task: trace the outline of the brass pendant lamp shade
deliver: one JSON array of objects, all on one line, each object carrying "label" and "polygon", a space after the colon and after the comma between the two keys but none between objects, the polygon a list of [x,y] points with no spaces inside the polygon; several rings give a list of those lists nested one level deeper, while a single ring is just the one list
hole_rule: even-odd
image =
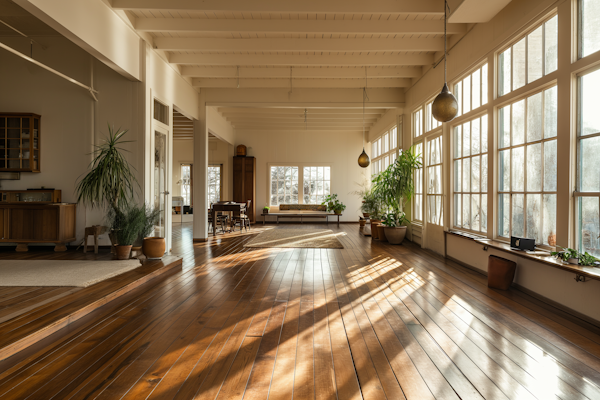
[{"label": "brass pendant lamp shade", "polygon": [[440,122],[448,122],[454,119],[458,112],[458,103],[454,95],[449,90],[446,77],[447,73],[446,65],[447,43],[446,37],[447,35],[446,31],[447,19],[447,3],[445,0],[444,8],[445,6],[444,25],[444,42],[445,46],[444,51],[444,85],[442,90],[438,96],[435,99],[432,105],[432,114],[435,119]]},{"label": "brass pendant lamp shade", "polygon": [[364,146],[365,128],[364,124],[365,108],[366,86],[363,91],[363,150],[359,157],[358,158],[358,163],[360,167],[365,168],[369,166],[370,164],[370,159],[369,157],[365,151]]}]

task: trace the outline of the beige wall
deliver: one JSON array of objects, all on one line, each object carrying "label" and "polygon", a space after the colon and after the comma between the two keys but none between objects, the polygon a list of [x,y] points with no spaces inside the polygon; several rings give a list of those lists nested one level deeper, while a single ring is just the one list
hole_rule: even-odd
[{"label": "beige wall", "polygon": [[361,198],[349,193],[358,189],[355,182],[359,182],[362,174],[365,170],[358,166],[357,160],[362,150],[362,134],[350,134],[343,132],[321,132],[315,131],[277,132],[245,131],[240,130],[236,132],[237,141],[236,145],[243,144],[248,147],[248,156],[256,157],[256,209],[258,213],[268,202],[268,163],[281,163],[322,164],[331,166],[331,193],[337,193],[339,198],[347,207],[341,219],[345,221],[358,221]]}]

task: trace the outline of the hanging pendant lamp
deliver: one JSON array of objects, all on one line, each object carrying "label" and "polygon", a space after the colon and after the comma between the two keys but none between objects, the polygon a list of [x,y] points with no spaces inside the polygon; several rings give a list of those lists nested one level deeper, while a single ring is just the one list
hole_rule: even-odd
[{"label": "hanging pendant lamp", "polygon": [[365,151],[364,147],[365,139],[365,126],[364,122],[365,112],[365,104],[366,90],[366,86],[363,91],[363,150],[362,152],[358,158],[358,163],[360,167],[365,168],[369,166],[370,165],[370,161],[369,157]]},{"label": "hanging pendant lamp", "polygon": [[447,45],[447,1],[445,0],[444,25],[444,85],[442,91],[435,99],[432,105],[432,114],[435,119],[440,122],[448,122],[455,118],[458,112],[458,104],[456,99],[447,86],[447,69],[446,65]]}]

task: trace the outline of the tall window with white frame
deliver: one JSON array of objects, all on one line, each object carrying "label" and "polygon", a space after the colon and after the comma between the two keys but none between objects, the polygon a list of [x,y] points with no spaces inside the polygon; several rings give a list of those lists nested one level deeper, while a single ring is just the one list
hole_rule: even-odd
[{"label": "tall window with white frame", "polygon": [[579,251],[588,253],[600,258],[600,127],[600,115],[598,111],[597,94],[600,89],[600,70],[595,70],[579,77],[578,82],[579,99],[578,109],[577,144],[578,153],[577,174],[576,209],[577,246]]},{"label": "tall window with white frame", "polygon": [[583,58],[600,50],[600,2],[597,0],[579,0],[579,29],[578,52],[579,58]]},{"label": "tall window with white frame", "polygon": [[298,176],[299,170],[299,166],[270,166],[270,184],[271,188],[270,193],[270,206],[278,206],[281,204],[299,204],[299,181]]},{"label": "tall window with white frame", "polygon": [[426,167],[427,169],[427,223],[437,225],[443,225],[443,179],[442,170],[443,158],[442,153],[443,145],[442,134],[427,141]]},{"label": "tall window with white frame", "polygon": [[459,106],[457,116],[460,116],[487,104],[488,100],[488,64],[484,65],[468,75],[454,85],[454,92]]},{"label": "tall window with white frame", "polygon": [[479,233],[487,233],[487,205],[488,147],[487,141],[488,131],[488,116],[484,115],[454,127],[453,135],[453,168],[454,194],[453,198],[454,208],[454,219],[453,224],[455,228],[463,229]]},{"label": "tall window with white frame", "polygon": [[397,126],[393,126],[390,130],[383,133],[380,137],[373,141],[373,155],[372,165],[374,166],[372,169],[372,175],[376,175],[385,170],[396,160],[398,149],[398,130]]},{"label": "tall window with white frame", "polygon": [[536,29],[501,53],[498,58],[498,95],[503,96],[557,70],[558,66],[558,16],[556,15],[539,25]]},{"label": "tall window with white frame", "polygon": [[184,205],[191,205],[192,188],[191,187],[191,164],[181,164],[181,195],[184,200]]},{"label": "tall window with white frame", "polygon": [[209,205],[220,201],[221,189],[221,165],[210,165],[208,168],[208,199]]},{"label": "tall window with white frame", "polygon": [[514,102],[500,109],[498,115],[498,236],[506,238],[513,236],[533,238],[537,244],[556,245],[557,149],[557,87],[554,86]]},{"label": "tall window with white frame", "polygon": [[303,169],[303,204],[321,204],[324,200],[326,196],[331,194],[330,189],[330,166],[305,166]]}]

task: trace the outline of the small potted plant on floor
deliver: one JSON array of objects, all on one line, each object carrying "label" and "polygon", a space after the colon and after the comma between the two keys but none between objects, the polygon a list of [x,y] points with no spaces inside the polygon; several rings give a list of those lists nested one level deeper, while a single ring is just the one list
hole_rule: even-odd
[{"label": "small potted plant on floor", "polygon": [[161,259],[165,252],[166,246],[164,237],[155,237],[151,236],[160,217],[160,211],[159,209],[148,206],[144,208],[143,228],[142,226],[141,237],[143,238],[142,247],[142,253],[149,259]]},{"label": "small potted plant on floor", "polygon": [[346,206],[337,199],[337,194],[332,194],[327,196],[322,204],[327,206],[327,210],[328,212],[332,212],[337,215],[341,215],[342,213],[346,208]]},{"label": "small potted plant on floor", "polygon": [[265,205],[263,209],[263,214],[268,214],[270,209],[270,207]]},{"label": "small potted plant on floor", "polygon": [[378,233],[377,226],[380,222],[380,217],[382,213],[383,205],[380,199],[375,191],[371,189],[366,192],[363,197],[363,202],[361,208],[362,212],[369,215],[370,222],[371,228],[371,239],[378,239],[379,237]]},{"label": "small potted plant on floor", "polygon": [[364,227],[366,224],[366,219],[362,217],[359,217],[359,225],[360,227]]},{"label": "small potted plant on floor", "polygon": [[109,216],[116,244],[115,247],[117,259],[122,260],[129,259],[131,251],[132,245],[139,235],[144,225],[145,211],[144,207],[139,207],[135,205],[122,205],[116,210],[110,212]]}]

